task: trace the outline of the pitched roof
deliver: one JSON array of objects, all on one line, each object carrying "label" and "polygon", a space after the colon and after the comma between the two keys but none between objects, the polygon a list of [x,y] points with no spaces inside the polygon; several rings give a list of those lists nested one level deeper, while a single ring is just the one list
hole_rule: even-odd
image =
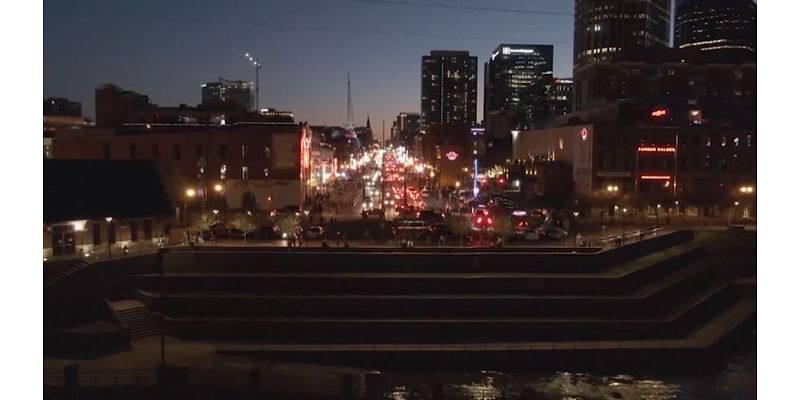
[{"label": "pitched roof", "polygon": [[150,161],[84,160],[68,160],[44,159],[44,222],[48,223],[84,219],[101,219],[106,217],[123,218],[152,217],[171,214],[173,211],[157,170]]}]

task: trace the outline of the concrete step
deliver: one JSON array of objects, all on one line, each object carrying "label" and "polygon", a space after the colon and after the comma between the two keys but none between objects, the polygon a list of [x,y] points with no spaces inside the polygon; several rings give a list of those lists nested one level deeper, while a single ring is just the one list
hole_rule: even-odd
[{"label": "concrete step", "polygon": [[402,251],[398,249],[380,249],[325,252],[320,249],[309,249],[290,252],[284,249],[246,248],[234,248],[170,249],[163,254],[163,263],[166,273],[207,272],[250,273],[281,272],[461,272],[598,272],[660,251],[691,242],[695,238],[692,231],[679,231],[652,238],[621,247],[593,253],[584,253],[579,249],[572,249],[565,252],[542,252],[534,248],[529,250],[511,249],[494,250],[490,249],[435,249],[415,251]]},{"label": "concrete step", "polygon": [[433,272],[399,273],[374,272],[354,273],[303,273],[291,272],[254,274],[201,273],[171,274],[162,277],[155,275],[141,275],[133,277],[136,287],[153,292],[163,290],[169,293],[193,293],[234,292],[244,294],[401,294],[424,293],[459,294],[622,294],[672,271],[682,268],[704,256],[702,249],[693,248],[685,251],[667,254],[655,259],[640,261],[638,265],[615,269],[602,274],[520,273],[488,272],[480,273],[437,273]]},{"label": "concrete step", "polygon": [[138,295],[141,300],[157,309],[163,308],[165,315],[176,318],[278,318],[282,317],[313,318],[500,318],[528,317],[533,318],[561,317],[565,318],[593,316],[599,318],[643,318],[660,314],[665,310],[675,307],[675,298],[685,298],[711,284],[715,280],[714,270],[704,263],[699,262],[676,271],[665,277],[632,293],[621,295],[560,295],[514,294],[456,294],[426,293],[379,295],[345,294],[270,294],[264,295],[229,293],[167,293],[163,299],[156,293],[139,291]]},{"label": "concrete step", "polygon": [[136,339],[154,335],[160,332],[159,323],[149,310],[145,304],[135,300],[124,300],[116,302],[111,302],[112,308],[115,312],[120,323],[128,329],[130,339]]},{"label": "concrete step", "polygon": [[290,343],[388,343],[400,341],[409,343],[422,341],[446,343],[455,340],[466,342],[477,342],[491,340],[563,340],[624,338],[630,339],[683,337],[712,315],[719,312],[735,300],[725,284],[720,283],[679,305],[667,315],[651,318],[614,319],[586,318],[488,318],[481,319],[457,318],[421,319],[349,318],[166,318],[166,327],[170,334],[187,339],[262,341]]},{"label": "concrete step", "polygon": [[226,355],[268,355],[273,359],[359,366],[368,365],[372,367],[392,366],[397,367],[426,365],[431,368],[444,366],[458,359],[460,364],[489,366],[493,368],[505,365],[524,366],[541,366],[544,361],[549,365],[559,365],[563,362],[587,366],[595,359],[607,363],[609,356],[621,360],[628,365],[641,361],[662,363],[666,360],[683,361],[698,365],[709,359],[716,345],[748,321],[753,321],[756,311],[755,300],[740,300],[730,305],[715,317],[709,319],[700,327],[682,338],[670,339],[645,339],[641,340],[621,339],[551,341],[487,341],[474,343],[454,341],[447,343],[408,343],[400,342],[380,344],[352,343],[345,344],[329,343],[307,344],[223,342],[217,346],[217,352]]}]

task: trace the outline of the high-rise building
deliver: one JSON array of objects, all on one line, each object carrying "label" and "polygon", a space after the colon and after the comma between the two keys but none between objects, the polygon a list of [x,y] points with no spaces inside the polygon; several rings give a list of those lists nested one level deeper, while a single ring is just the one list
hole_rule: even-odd
[{"label": "high-rise building", "polygon": [[573,68],[573,75],[575,83],[575,110],[583,109],[582,99],[590,90],[585,70],[588,65],[614,61],[620,54],[643,48],[668,48],[670,43],[671,0],[575,0]]},{"label": "high-rise building", "polygon": [[756,4],[751,0],[684,0],[676,6],[675,33],[675,47],[701,50],[706,51],[756,54]]},{"label": "high-rise building", "polygon": [[670,42],[670,0],[575,0],[574,33],[574,69],[590,63],[612,60],[615,53],[638,47],[668,47]]},{"label": "high-rise building", "polygon": [[[548,93],[553,83],[553,45],[501,44],[495,49],[485,67],[485,90],[484,117],[489,131],[495,136],[510,136],[510,129],[527,129],[539,121],[549,118]],[[510,126],[503,125],[502,120],[510,120]]]},{"label": "high-rise building", "polygon": [[397,117],[392,127],[393,141],[409,146],[413,145],[415,137],[419,132],[421,128],[420,121],[420,113],[401,112]]},{"label": "high-rise building", "polygon": [[255,104],[254,90],[252,82],[238,80],[234,81],[221,78],[216,82],[211,82],[201,85],[202,91],[202,104],[205,106],[234,105],[247,110],[254,110]]},{"label": "high-rise building", "polygon": [[569,114],[572,110],[573,92],[573,80],[570,78],[555,78],[553,81],[553,85],[548,94],[548,102],[551,116],[557,116]]},{"label": "high-rise building", "polygon": [[48,116],[66,116],[81,117],[82,115],[81,102],[71,101],[65,98],[51,97],[44,99],[44,104],[43,115]]},{"label": "high-rise building", "polygon": [[445,125],[456,124],[475,125],[477,117],[477,76],[478,72],[477,57],[470,56],[468,51],[431,51],[429,55],[423,56],[421,66],[422,77],[421,84],[421,108],[420,119],[423,130],[432,124],[440,124]]}]

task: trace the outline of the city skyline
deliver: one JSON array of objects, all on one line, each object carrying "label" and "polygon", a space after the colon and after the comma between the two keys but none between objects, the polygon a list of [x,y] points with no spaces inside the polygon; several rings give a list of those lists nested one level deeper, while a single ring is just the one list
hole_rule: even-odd
[{"label": "city skyline", "polygon": [[[85,117],[94,118],[94,89],[101,84],[110,83],[148,95],[154,103],[167,106],[200,104],[201,84],[223,76],[233,79],[255,80],[255,72],[242,56],[246,51],[258,56],[264,65],[261,74],[261,106],[293,110],[298,120],[316,124],[339,125],[346,121],[346,73],[352,71],[353,100],[356,123],[363,123],[368,115],[375,121],[392,121],[398,112],[419,112],[419,58],[433,50],[465,50],[478,57],[479,64],[485,62],[500,42],[531,42],[553,44],[555,48],[555,77],[571,77],[572,29],[571,23],[572,3],[552,1],[504,3],[502,8],[492,8],[493,4],[475,1],[443,9],[438,3],[371,2],[341,0],[319,4],[300,18],[281,20],[269,16],[261,20],[253,15],[289,14],[293,4],[287,1],[231,7],[202,3],[171,3],[161,6],[158,16],[141,10],[147,7],[86,1],[67,4],[45,2],[44,97],[65,97],[82,102]],[[483,119],[483,74],[480,70],[478,85],[478,123]],[[512,13],[507,10],[541,11],[546,13]],[[106,35],[93,35],[98,28],[107,31]],[[303,0],[297,6],[312,5],[313,1]],[[391,46],[381,45],[391,38]],[[259,40],[260,36],[276,40]],[[490,8],[476,10],[472,6]]]}]

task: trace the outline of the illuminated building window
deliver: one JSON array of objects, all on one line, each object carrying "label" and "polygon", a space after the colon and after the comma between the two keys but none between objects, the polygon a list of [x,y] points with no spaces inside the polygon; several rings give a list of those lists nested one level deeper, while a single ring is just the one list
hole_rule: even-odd
[{"label": "illuminated building window", "polygon": [[712,145],[712,139],[709,137],[708,136],[706,143],[706,147],[711,147]]},{"label": "illuminated building window", "polygon": [[224,163],[220,168],[220,178],[221,180],[225,180],[226,179],[227,167]]},{"label": "illuminated building window", "polygon": [[747,147],[752,147],[752,135],[748,134],[746,137],[746,143]]},{"label": "illuminated building window", "polygon": [[721,138],[720,146],[722,147],[726,147],[727,143],[727,138],[724,134]]},{"label": "illuminated building window", "polygon": [[264,156],[266,159],[270,159],[271,155],[271,151],[270,147],[265,145],[264,148]]},{"label": "illuminated building window", "polygon": [[740,141],[738,136],[736,137],[734,137],[733,142],[733,146],[735,147],[739,147],[739,143]]},{"label": "illuminated building window", "polygon": [[269,176],[269,168],[264,168],[264,178],[268,178]]},{"label": "illuminated building window", "polygon": [[248,167],[246,166],[242,166],[241,173],[241,179],[244,180],[248,180],[249,178]]},{"label": "illuminated building window", "polygon": [[241,156],[242,160],[244,160],[246,159],[247,151],[247,147],[246,145],[242,145],[241,148]]}]

